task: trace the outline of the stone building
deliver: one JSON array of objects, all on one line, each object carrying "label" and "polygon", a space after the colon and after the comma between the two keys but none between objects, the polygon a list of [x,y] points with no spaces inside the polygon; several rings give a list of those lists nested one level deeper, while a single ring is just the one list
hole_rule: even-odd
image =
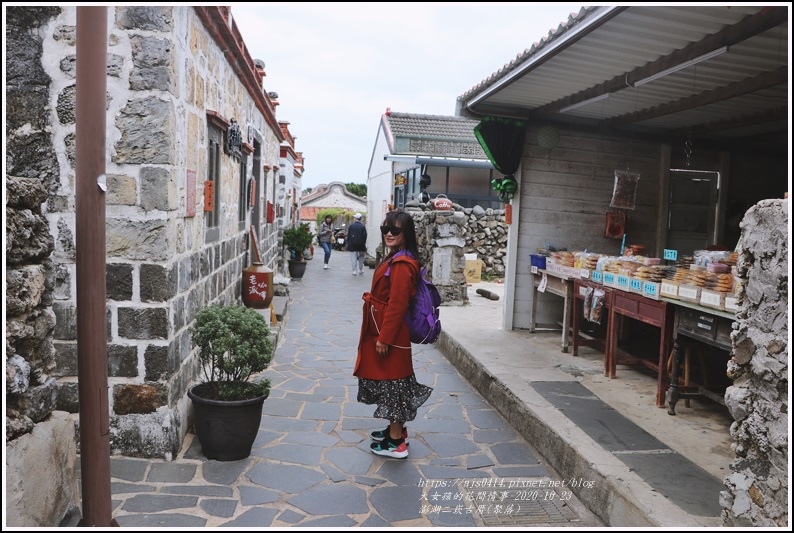
[{"label": "stone building", "polygon": [[[209,304],[240,302],[242,271],[251,261],[249,227],[255,227],[261,259],[276,270],[281,250],[278,224],[268,222],[267,206],[278,206],[280,147],[285,140],[273,103],[263,85],[264,64],[251,58],[228,7],[131,6],[108,8],[106,194],[106,230],[107,342],[111,452],[125,455],[171,458],[178,450],[190,423],[186,390],[200,375],[188,330],[197,311]],[[6,375],[8,458],[28,464],[5,465],[17,471],[31,471],[38,460],[21,441],[48,423],[75,425],[78,413],[76,308],[75,187],[76,8],[72,6],[16,6],[6,8],[6,103],[7,282]],[[30,516],[21,525],[53,525],[46,518]],[[61,447],[52,457],[69,455],[69,444],[61,440],[52,444]],[[58,485],[73,487],[65,478]],[[49,504],[55,514],[63,509]]]}]

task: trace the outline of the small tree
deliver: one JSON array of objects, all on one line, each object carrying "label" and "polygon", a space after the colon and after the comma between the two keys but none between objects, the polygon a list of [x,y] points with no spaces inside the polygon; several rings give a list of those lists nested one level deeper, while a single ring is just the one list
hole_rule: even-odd
[{"label": "small tree", "polygon": [[224,306],[215,304],[198,311],[191,331],[193,343],[198,347],[204,375],[204,383],[196,390],[202,397],[220,400],[240,400],[258,397],[270,392],[270,381],[265,379],[255,383],[249,381],[252,376],[265,370],[271,362],[273,350],[268,323],[263,316],[253,309],[238,305]]},{"label": "small tree", "polygon": [[314,235],[310,232],[308,224],[302,223],[298,226],[285,229],[283,233],[283,245],[289,250],[291,258],[301,261],[304,261],[303,253],[311,246]]}]

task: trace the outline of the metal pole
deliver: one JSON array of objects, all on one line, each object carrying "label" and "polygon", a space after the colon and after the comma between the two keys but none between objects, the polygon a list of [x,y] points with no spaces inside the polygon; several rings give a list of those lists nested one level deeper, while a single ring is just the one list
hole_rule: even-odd
[{"label": "metal pole", "polygon": [[76,7],[76,274],[78,377],[81,468],[83,511],[78,527],[118,526],[111,513],[109,423],[106,329],[106,274],[105,189],[106,113],[107,7]]}]

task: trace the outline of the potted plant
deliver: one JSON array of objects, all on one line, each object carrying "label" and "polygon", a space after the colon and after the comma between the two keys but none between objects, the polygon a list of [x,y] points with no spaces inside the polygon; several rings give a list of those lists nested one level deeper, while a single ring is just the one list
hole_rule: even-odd
[{"label": "potted plant", "polygon": [[203,368],[204,380],[187,391],[194,407],[194,426],[205,457],[222,461],[238,460],[249,456],[260,425],[263,403],[270,393],[270,381],[266,379],[255,379],[257,375],[265,370],[272,360],[273,350],[269,326],[264,316],[254,309],[239,305],[221,306],[216,304],[206,307],[197,313],[191,332],[193,342],[199,349],[198,355]]},{"label": "potted plant", "polygon": [[290,253],[289,264],[289,270],[291,278],[301,278],[305,272],[306,264],[304,255],[306,250],[310,248],[312,243],[313,235],[309,230],[308,224],[302,223],[298,226],[285,229],[283,233],[283,244]]}]

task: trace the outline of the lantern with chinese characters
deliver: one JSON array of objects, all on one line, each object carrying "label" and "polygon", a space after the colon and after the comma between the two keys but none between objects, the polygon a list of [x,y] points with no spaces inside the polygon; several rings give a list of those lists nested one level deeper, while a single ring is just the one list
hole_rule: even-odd
[{"label": "lantern with chinese characters", "polygon": [[251,265],[243,269],[243,290],[242,298],[244,305],[251,308],[260,309],[268,308],[273,298],[273,270],[258,262],[253,262]]}]

